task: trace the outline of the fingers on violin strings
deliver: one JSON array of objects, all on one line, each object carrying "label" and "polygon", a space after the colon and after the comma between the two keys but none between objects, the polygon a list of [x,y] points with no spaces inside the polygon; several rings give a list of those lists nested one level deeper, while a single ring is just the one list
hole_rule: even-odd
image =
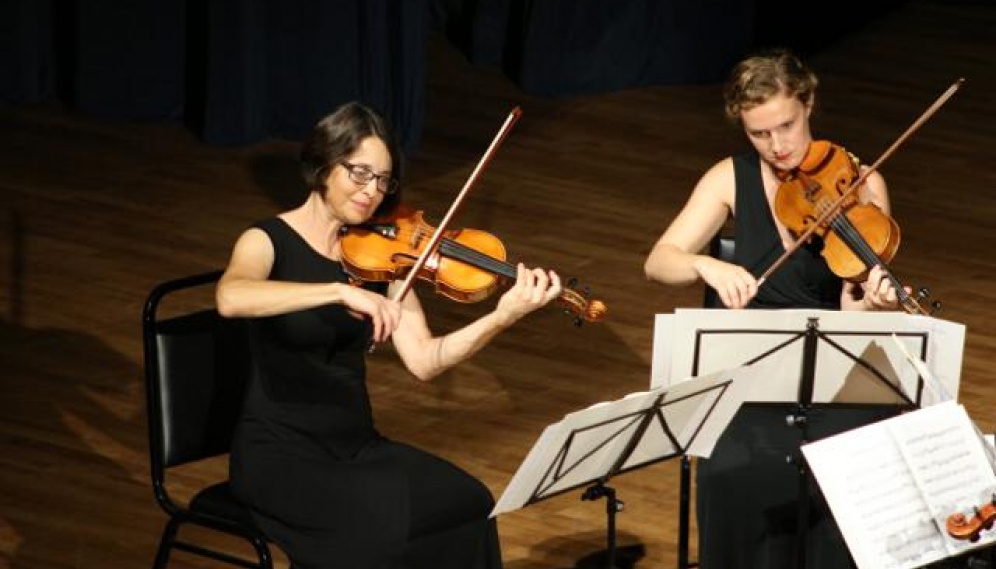
[{"label": "fingers on violin strings", "polygon": [[890,281],[886,279],[881,267],[876,266],[875,274],[873,276],[872,288],[873,300],[876,300],[884,302],[894,295]]},{"label": "fingers on violin strings", "polygon": [[544,270],[537,268],[531,271],[534,278],[532,290],[530,292],[530,300],[534,303],[539,303],[544,300],[549,286],[549,277]]},{"label": "fingers on violin strings", "polygon": [[548,272],[550,279],[550,285],[547,291],[547,301],[551,300],[559,296],[563,288],[561,280],[559,276],[556,272],[552,270]]},{"label": "fingers on violin strings", "polygon": [[888,304],[893,305],[898,302],[898,291],[887,281],[883,281],[886,285],[882,297]]},{"label": "fingers on violin strings", "polygon": [[520,262],[517,265],[517,279],[516,284],[522,286],[527,286],[531,284],[530,280],[532,276],[530,272],[526,268],[524,264]]}]

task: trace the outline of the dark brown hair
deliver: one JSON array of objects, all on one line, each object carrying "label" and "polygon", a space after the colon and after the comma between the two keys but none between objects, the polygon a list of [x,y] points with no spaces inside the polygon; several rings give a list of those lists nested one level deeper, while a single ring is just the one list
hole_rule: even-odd
[{"label": "dark brown hair", "polygon": [[305,141],[300,154],[300,162],[302,178],[309,191],[324,192],[326,179],[334,166],[349,155],[356,151],[362,141],[371,136],[378,137],[387,147],[392,161],[392,178],[398,180],[398,191],[384,196],[383,200],[374,213],[374,217],[382,217],[394,213],[401,200],[401,188],[402,152],[388,121],[370,108],[357,102],[351,102],[343,105],[322,119],[315,125],[309,138]]}]

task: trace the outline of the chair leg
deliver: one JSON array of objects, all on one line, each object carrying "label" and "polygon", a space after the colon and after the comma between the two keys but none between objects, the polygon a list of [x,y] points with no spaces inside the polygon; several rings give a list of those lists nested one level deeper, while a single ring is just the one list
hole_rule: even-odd
[{"label": "chair leg", "polygon": [[272,569],[273,566],[271,553],[267,544],[262,540],[258,538],[252,538],[250,541],[255,549],[259,560],[259,565],[260,569]]},{"label": "chair leg", "polygon": [[154,561],[153,569],[165,569],[167,563],[171,552],[180,523],[178,519],[171,517],[164,529]]}]

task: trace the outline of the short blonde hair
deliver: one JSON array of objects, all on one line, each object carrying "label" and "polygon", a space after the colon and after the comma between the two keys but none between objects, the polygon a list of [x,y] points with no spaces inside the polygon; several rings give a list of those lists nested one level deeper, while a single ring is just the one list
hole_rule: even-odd
[{"label": "short blonde hair", "polygon": [[795,97],[808,106],[813,103],[818,82],[816,75],[788,50],[776,49],[754,55],[738,63],[731,72],[724,89],[725,111],[727,118],[734,122],[739,122],[743,111],[747,111],[764,103],[778,94],[784,94]]}]

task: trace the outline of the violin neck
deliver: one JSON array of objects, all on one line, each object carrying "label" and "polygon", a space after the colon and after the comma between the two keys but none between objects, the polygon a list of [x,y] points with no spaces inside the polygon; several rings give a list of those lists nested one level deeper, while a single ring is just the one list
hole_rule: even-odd
[{"label": "violin neck", "polygon": [[443,238],[440,242],[438,250],[440,255],[454,259],[495,275],[502,276],[513,280],[517,278],[517,271],[514,265],[487,255],[448,238]]}]

